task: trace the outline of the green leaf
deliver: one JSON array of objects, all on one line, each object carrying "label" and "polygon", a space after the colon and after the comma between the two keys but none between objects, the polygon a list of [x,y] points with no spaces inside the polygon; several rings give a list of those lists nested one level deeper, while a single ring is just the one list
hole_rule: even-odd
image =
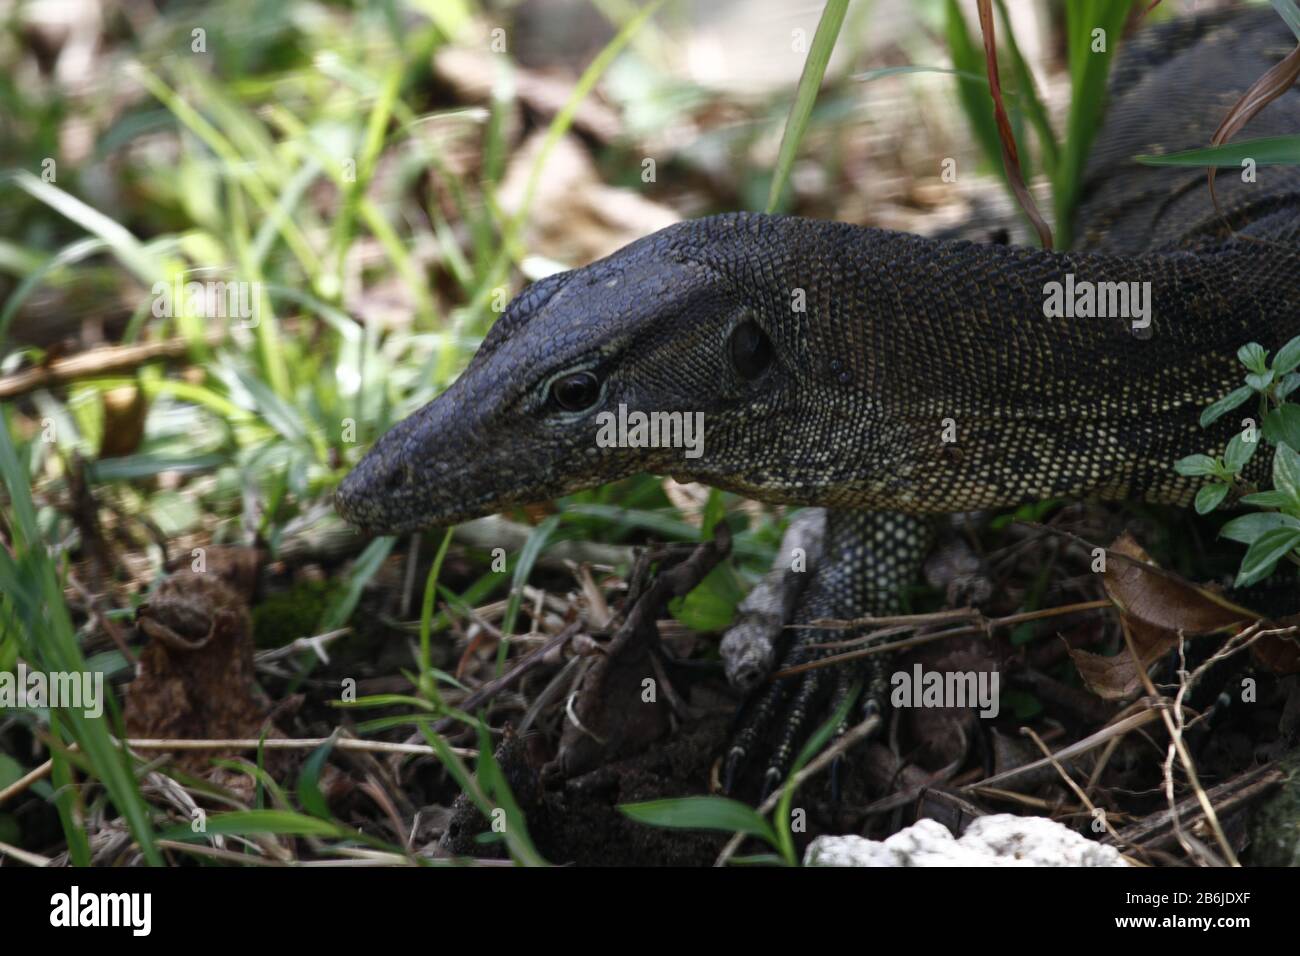
[{"label": "green leaf", "polygon": [[1239,588],[1249,586],[1265,578],[1272,573],[1277,563],[1300,543],[1300,530],[1287,527],[1283,527],[1264,532],[1252,542],[1243,558],[1235,584]]},{"label": "green leaf", "polygon": [[702,515],[701,534],[701,541],[713,540],[714,530],[719,522],[725,519],[726,508],[722,492],[714,487],[710,492]]},{"label": "green leaf", "polygon": [[1283,493],[1292,503],[1300,503],[1300,457],[1287,443],[1278,444],[1274,458],[1272,474],[1275,489]]},{"label": "green leaf", "polygon": [[216,469],[229,461],[229,455],[215,453],[186,456],[175,456],[152,453],[142,453],[87,462],[88,477],[94,482],[126,481],[155,476],[163,472],[174,472],[182,474],[189,474]]},{"label": "green leaf", "polygon": [[1284,404],[1273,409],[1265,416],[1261,427],[1263,435],[1267,440],[1275,444],[1286,444],[1293,448],[1300,448],[1300,406],[1292,404]]},{"label": "green leaf", "polygon": [[1272,368],[1277,375],[1283,375],[1290,372],[1300,365],[1300,336],[1296,336],[1281,347],[1277,353],[1272,364]]},{"label": "green leaf", "polygon": [[1300,530],[1300,519],[1276,512],[1260,512],[1240,516],[1228,522],[1220,529],[1219,537],[1249,545],[1266,532],[1283,527]]},{"label": "green leaf", "polygon": [[215,835],[236,835],[269,834],[345,838],[352,833],[344,826],[295,812],[279,810],[250,810],[211,815],[207,818],[204,831],[195,833],[188,822],[160,833],[161,838],[180,841],[192,841]]},{"label": "green leaf", "polygon": [[1248,386],[1257,391],[1263,391],[1271,385],[1274,379],[1274,373],[1271,369],[1267,369],[1261,373],[1251,373],[1246,375],[1245,380]]},{"label": "green leaf", "polygon": [[1240,504],[1262,507],[1282,508],[1290,503],[1286,496],[1280,492],[1273,490],[1243,496],[1240,500]]},{"label": "green leaf", "polygon": [[1259,446],[1258,435],[1255,436],[1256,440],[1246,441],[1244,432],[1233,436],[1227,446],[1224,456],[1224,462],[1227,469],[1233,475],[1239,474],[1242,469],[1250,460]]},{"label": "green leaf", "polygon": [[784,130],[767,202],[766,211],[770,213],[776,210],[805,132],[828,64],[835,46],[848,6],[848,0],[827,0],[813,38]]},{"label": "green leaf", "polygon": [[1267,360],[1267,352],[1259,343],[1251,342],[1239,348],[1237,355],[1239,361],[1249,370],[1256,373],[1263,373],[1268,369]]},{"label": "green leaf", "polygon": [[1207,427],[1228,412],[1238,407],[1254,395],[1254,390],[1249,387],[1244,386],[1237,389],[1210,405],[1202,413],[1200,419],[1200,427]]},{"label": "green leaf", "polygon": [[1019,48],[1011,18],[1004,0],[996,0],[997,10],[1004,28],[1000,34],[1005,40],[1005,44],[1015,78],[1016,91],[1023,100],[1025,111],[1037,135],[1044,167],[1049,176],[1053,175],[1059,160],[1059,147],[1046,110],[1038,95],[1033,75]]},{"label": "green leaf", "polygon": [[435,591],[445,557],[452,538],[454,527],[447,527],[426,579],[421,611],[419,633],[419,651],[420,672],[418,683],[419,690],[438,705],[442,706],[442,700],[431,674],[431,636]]},{"label": "green leaf", "polygon": [[1291,372],[1285,375],[1281,382],[1278,383],[1275,389],[1275,395],[1280,400],[1284,399],[1292,393],[1300,383],[1300,373]]},{"label": "green leaf", "polygon": [[165,266],[148,246],[143,244],[124,226],[51,183],[41,180],[25,170],[18,170],[12,174],[11,182],[73,223],[98,237],[123,265],[145,286],[149,287],[167,275]]},{"label": "green leaf", "polygon": [[[1066,47],[1071,83],[1071,94],[1060,158],[1053,184],[1053,197],[1061,249],[1069,248],[1074,234],[1073,220],[1083,187],[1083,176],[1093,140],[1101,128],[1107,97],[1107,80],[1113,57],[1134,4],[1128,0],[1070,0],[1062,5],[1066,23]],[[1104,50],[1098,50],[1094,42],[1098,30],[1106,40]]]},{"label": "green leaf", "polygon": [[1300,3],[1295,0],[1270,0],[1275,11],[1287,24],[1298,39],[1300,39]]},{"label": "green leaf", "polygon": [[1202,454],[1196,454],[1178,460],[1174,465],[1176,473],[1186,476],[1209,476],[1215,474],[1217,470],[1217,464],[1213,458]]},{"label": "green leaf", "polygon": [[1223,483],[1215,482],[1204,486],[1199,490],[1195,499],[1195,509],[1198,514],[1206,514],[1213,511],[1226,497],[1230,489],[1229,485]]},{"label": "green leaf", "polygon": [[331,818],[328,802],[319,786],[319,780],[334,743],[332,738],[315,749],[304,763],[298,777],[297,790],[300,804],[311,816],[326,820]]},{"label": "green leaf", "polygon": [[619,805],[618,809],[634,821],[661,827],[675,828],[717,830],[733,833],[743,833],[761,838],[773,846],[777,844],[776,835],[771,826],[756,810],[736,800],[713,796],[682,797]]},{"label": "green leaf", "polygon": [[1163,155],[1144,154],[1133,157],[1138,163],[1154,166],[1219,167],[1240,167],[1244,160],[1251,159],[1257,166],[1274,165],[1300,165],[1300,135],[1287,136],[1266,137],[1237,141],[1219,146],[1194,149]]},{"label": "green leaf", "polygon": [[354,562],[347,580],[347,587],[336,595],[322,612],[316,632],[323,633],[343,627],[353,614],[367,585],[386,560],[398,538],[386,536],[373,539]]},{"label": "green leaf", "polygon": [[731,623],[735,613],[735,608],[744,595],[733,567],[725,562],[715,567],[701,582],[684,597],[669,601],[669,609],[674,618],[692,631],[713,632],[725,630]]}]

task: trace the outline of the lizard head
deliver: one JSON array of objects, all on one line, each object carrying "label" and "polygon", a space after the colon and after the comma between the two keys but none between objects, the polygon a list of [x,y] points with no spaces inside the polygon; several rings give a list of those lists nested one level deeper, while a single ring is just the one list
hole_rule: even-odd
[{"label": "lizard head", "polygon": [[746,242],[729,244],[750,252],[719,265],[719,245],[748,235],[762,217],[732,216],[682,223],[653,234],[594,264],[537,281],[516,298],[492,328],[466,369],[444,393],[387,432],[339,486],[335,506],[347,521],[378,533],[392,533],[459,522],[646,472],[699,481],[774,500],[786,500],[768,463],[781,460],[782,434],[796,436],[814,410],[799,393],[800,322],[778,314],[783,296],[759,293],[755,286],[773,279]]}]

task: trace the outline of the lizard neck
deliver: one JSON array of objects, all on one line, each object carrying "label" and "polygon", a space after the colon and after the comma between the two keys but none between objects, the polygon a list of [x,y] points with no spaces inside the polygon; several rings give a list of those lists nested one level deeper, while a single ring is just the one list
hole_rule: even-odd
[{"label": "lizard neck", "polygon": [[[784,438],[810,456],[825,448],[850,449],[812,484],[800,483],[792,494],[731,482],[750,494],[809,503],[923,512],[1006,506],[1053,497],[1094,495],[1186,504],[1198,484],[1172,472],[1173,461],[1189,453],[1217,453],[1241,424],[1233,415],[1207,430],[1197,425],[1201,409],[1242,383],[1236,349],[1254,339],[1272,351],[1300,330],[1300,282],[1295,245],[1234,241],[1183,251],[1137,256],[1098,256],[934,240],[835,223],[777,217],[736,217],[734,222],[710,225],[712,261],[720,273],[759,303],[798,376],[796,427]],[[727,235],[744,236],[748,255],[738,260],[727,256]],[[754,239],[764,245],[765,272],[752,269]]]}]

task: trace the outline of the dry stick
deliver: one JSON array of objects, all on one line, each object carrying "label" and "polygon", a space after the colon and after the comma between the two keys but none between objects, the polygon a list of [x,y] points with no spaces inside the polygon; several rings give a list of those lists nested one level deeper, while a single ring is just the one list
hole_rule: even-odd
[{"label": "dry stick", "polygon": [[1014,803],[1037,809],[1045,813],[1049,813],[1056,809],[1058,805],[1056,801],[1032,796],[1014,791],[991,787],[981,787],[978,791],[979,795],[987,799],[998,800]]},{"label": "dry stick", "polygon": [[[50,362],[44,365],[23,370],[0,378],[0,400],[8,401],[32,391],[84,378],[101,376],[128,371],[157,360],[172,359],[187,356],[192,344],[184,338],[172,338],[166,340],[133,345],[104,346]],[[209,345],[219,344],[224,339],[224,332],[214,332],[205,337]]]},{"label": "dry stick", "polygon": [[[787,625],[792,629],[847,629],[878,625],[898,625],[911,629],[928,624],[958,622],[966,622],[968,626],[987,631],[1031,621],[1074,613],[1113,607],[1113,602],[1108,599],[1098,599],[1091,601],[1019,613],[998,618],[987,618],[977,608],[964,608],[918,614],[859,618],[855,619],[818,619],[805,625]],[[844,647],[863,640],[858,638],[852,641],[840,642]],[[838,646],[833,643],[823,646]]]},{"label": "dry stick", "polygon": [[[1171,739],[1171,749],[1176,749],[1193,790],[1228,864],[1235,867],[1241,866],[1223,830],[1213,807],[1200,784],[1194,765],[1183,741],[1180,727],[1168,712],[1167,708],[1161,707],[1160,713]],[[1128,649],[1147,692],[1154,696],[1160,697],[1135,647],[1129,626],[1121,619],[1121,629]],[[1171,764],[1166,764],[1166,789],[1171,808],[1176,806],[1174,799]],[[1181,825],[1175,815],[1174,826],[1180,837],[1180,841],[1189,854],[1195,856],[1181,832]]]},{"label": "dry stick", "polygon": [[258,855],[217,848],[202,844],[194,844],[164,839],[155,840],[157,847],[178,851],[225,862],[241,865],[272,867],[289,867],[295,865],[291,862]]},{"label": "dry stick", "polygon": [[[1248,648],[1265,636],[1290,636],[1300,629],[1294,626],[1269,630],[1262,630],[1262,622],[1257,622],[1250,627],[1229,639],[1223,646],[1189,675],[1185,670],[1185,638],[1179,633],[1179,688],[1175,698],[1176,719],[1179,742],[1188,724],[1184,722],[1181,709],[1185,695],[1211,666],[1228,657]],[[1172,762],[1175,750],[1171,743],[1165,763],[1166,792],[1170,805],[1170,820],[1177,838],[1186,850],[1190,835],[1183,831],[1177,805],[1174,799],[1172,783]],[[1198,802],[1203,798],[1205,802],[1212,806],[1213,802],[1193,780]],[[1192,724],[1202,719],[1202,715],[1193,719]]]},{"label": "dry stick", "polygon": [[351,633],[351,626],[340,628],[313,636],[297,638],[279,647],[256,652],[255,661],[258,665],[283,658],[295,656],[304,651],[311,651],[324,663],[330,663],[324,647],[329,643]]},{"label": "dry stick", "polygon": [[[545,660],[552,651],[566,643],[581,630],[583,621],[579,619],[566,626],[562,631],[550,637],[541,645],[526,655],[508,672],[488,682],[472,693],[459,704],[457,709],[466,713],[472,712],[520,679],[523,675]],[[457,722],[457,718],[447,716],[433,727],[434,733],[443,733]]]},{"label": "dry stick", "polygon": [[66,576],[69,584],[76,591],[83,601],[89,614],[100,628],[107,634],[129,665],[134,669],[138,662],[121,631],[99,608],[95,597],[79,580],[73,572],[69,571]]},{"label": "dry stick", "polygon": [[[352,738],[271,738],[193,739],[122,739],[110,737],[114,744],[145,751],[250,750],[261,748],[269,750],[290,750],[313,749],[331,741],[338,750],[437,756],[437,752],[428,745],[367,740]],[[54,763],[49,760],[0,791],[0,806],[12,797],[27,790],[31,785],[48,775]],[[462,757],[475,758],[479,755],[476,749],[452,747],[452,751]],[[70,752],[79,751],[79,746],[75,743],[66,748]]]},{"label": "dry stick", "polygon": [[[878,714],[874,714],[851,729],[809,763],[804,769],[798,772],[787,786],[797,789],[808,779],[821,771],[840,755],[871,734],[879,727],[882,721]],[[714,865],[719,867],[724,865],[739,848],[748,834],[736,833],[725,845]],[[761,815],[769,813],[778,805],[787,787],[783,786],[774,791],[756,810]]]},{"label": "dry stick", "polygon": [[[1284,777],[1284,771],[1275,763],[1260,766],[1246,772],[1211,789],[1207,794],[1220,812],[1226,812],[1252,800],[1278,785]],[[1169,810],[1164,810],[1128,826],[1120,835],[1124,843],[1131,846],[1141,846],[1144,850],[1157,848],[1170,838],[1170,834],[1160,832],[1168,825],[1171,831],[1174,814]],[[1199,809],[1195,796],[1188,796],[1179,802],[1178,813],[1198,813]]]},{"label": "dry stick", "polygon": [[[1097,808],[1085,792],[1071,777],[1042,740],[1031,728],[1026,726],[1021,728],[1021,734],[1030,737],[1038,748],[1042,751],[1060,776],[1082,802],[1095,820]],[[1103,809],[1101,817],[1105,829],[1118,841],[1118,834],[1109,821],[1107,814]]]},{"label": "dry stick", "polygon": [[35,867],[48,867],[53,863],[53,859],[23,850],[6,843],[0,842],[0,856],[7,855],[27,865]]},{"label": "dry stick", "polygon": [[1105,743],[1115,737],[1124,735],[1156,719],[1158,707],[1141,711],[1107,726],[1091,735],[1052,754],[1052,758],[1043,758],[1020,767],[1013,768],[963,786],[963,790],[975,790],[1001,783],[1020,775],[1031,772],[1052,764],[1052,760],[1066,760],[1087,752]]},{"label": "dry stick", "polygon": [[1035,620],[1092,610],[1112,608],[1114,603],[1103,599],[989,619],[976,609],[968,609],[901,616],[856,619],[852,621],[829,619],[792,627],[799,629],[811,627],[838,629],[881,623],[897,625],[850,641],[816,645],[820,647],[853,646],[867,640],[876,640],[883,634],[893,634],[925,624],[958,621],[971,622],[963,626],[937,631],[883,644],[879,644],[842,654],[832,655],[775,672],[767,679],[776,680],[817,668],[834,666],[853,660],[918,646],[950,637],[978,633],[989,635],[993,630]]}]

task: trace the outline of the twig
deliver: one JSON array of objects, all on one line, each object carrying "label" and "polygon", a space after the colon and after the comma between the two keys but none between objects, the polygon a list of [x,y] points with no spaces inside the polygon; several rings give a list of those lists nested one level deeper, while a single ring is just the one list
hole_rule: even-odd
[{"label": "twig", "polygon": [[[1284,778],[1285,772],[1275,764],[1266,764],[1245,772],[1211,789],[1207,794],[1218,813],[1226,813],[1276,787]],[[1121,831],[1118,838],[1123,844],[1147,849],[1158,848],[1173,837],[1172,822],[1175,812],[1167,809],[1136,822]],[[1200,816],[1199,803],[1195,795],[1189,795],[1179,802],[1176,811],[1179,815],[1191,813]]]},{"label": "twig", "polygon": [[[0,378],[0,400],[8,401],[30,392],[75,380],[129,371],[154,361],[184,357],[191,350],[191,342],[183,338],[171,338],[162,341],[131,345],[119,345],[98,347],[69,357],[58,359],[41,366],[22,370]],[[212,332],[206,338],[207,343],[214,345],[222,341],[224,332]]]},{"label": "twig", "polygon": [[324,663],[329,663],[329,659],[325,651],[325,645],[352,632],[351,627],[344,627],[317,635],[299,638],[279,647],[257,652],[254,659],[258,664],[293,656],[303,651],[310,650]]},{"label": "twig", "polygon": [[1124,735],[1156,719],[1158,708],[1153,707],[1131,715],[1101,729],[1087,737],[1052,754],[1050,758],[1044,758],[962,786],[962,790],[974,790],[999,784],[1020,775],[1031,772],[1052,764],[1054,760],[1066,760],[1087,752],[1115,737]]},{"label": "twig", "polygon": [[989,619],[975,608],[968,608],[922,614],[849,620],[823,619],[804,625],[790,625],[795,629],[818,628],[841,629],[883,624],[892,626],[848,641],[809,645],[815,647],[839,647],[856,646],[868,641],[878,641],[880,637],[904,632],[926,624],[954,622],[967,622],[963,626],[921,634],[890,643],[874,643],[870,646],[846,653],[831,655],[774,672],[767,680],[778,680],[817,668],[837,666],[848,661],[910,648],[951,637],[972,634],[990,635],[996,629],[1015,626],[1024,622],[1088,611],[1114,607],[1110,600],[1096,600]]},{"label": "twig", "polygon": [[0,841],[0,855],[7,855],[21,862],[34,867],[49,867],[53,862],[52,858],[47,857],[24,850]]},{"label": "twig", "polygon": [[[1057,758],[1048,748],[1032,728],[1026,726],[1021,728],[1021,734],[1030,737],[1038,748],[1042,751],[1063,780],[1074,792],[1085,806],[1092,817],[1096,819],[1097,808],[1085,792],[1066,771]],[[1104,809],[1101,816],[1104,827],[1114,837],[1118,840],[1118,835],[1111,824]]]},{"label": "twig", "polygon": [[[1212,806],[1200,784],[1192,759],[1183,739],[1181,721],[1176,721],[1166,708],[1161,707],[1160,713],[1171,739],[1171,751],[1175,749],[1193,790],[1228,864],[1235,867],[1240,865]],[[1149,694],[1159,696],[1133,642],[1130,629],[1121,618],[1122,631],[1127,648],[1134,661],[1138,673]],[[1171,809],[1175,808],[1171,767],[1172,751],[1166,761],[1166,790]],[[1175,813],[1173,818],[1175,829],[1179,833],[1180,841],[1191,855],[1196,856],[1181,831],[1181,826]],[[1178,698],[1181,702],[1181,692]]]}]

